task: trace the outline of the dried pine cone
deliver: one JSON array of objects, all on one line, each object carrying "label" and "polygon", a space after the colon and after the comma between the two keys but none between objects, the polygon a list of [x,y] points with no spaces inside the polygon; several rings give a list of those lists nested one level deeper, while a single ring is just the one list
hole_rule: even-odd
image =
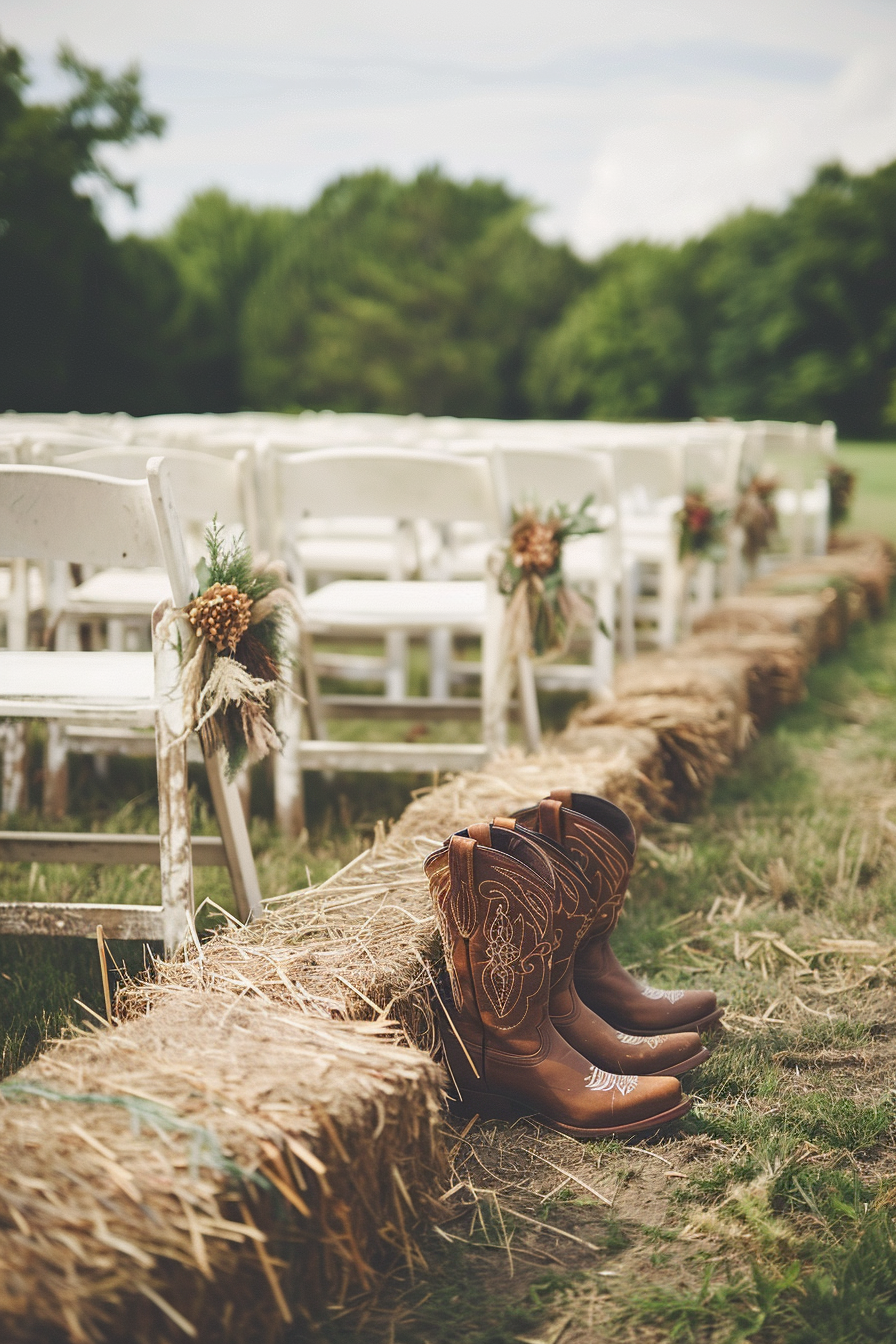
[{"label": "dried pine cone", "polygon": [[192,627],[220,652],[227,649],[232,653],[249,626],[253,601],[233,584],[215,583],[187,606],[186,615]]},{"label": "dried pine cone", "polygon": [[534,519],[525,519],[520,521],[514,529],[512,536],[512,553],[513,563],[526,573],[548,574],[554,567],[560,554],[560,546],[556,538],[556,528]]}]

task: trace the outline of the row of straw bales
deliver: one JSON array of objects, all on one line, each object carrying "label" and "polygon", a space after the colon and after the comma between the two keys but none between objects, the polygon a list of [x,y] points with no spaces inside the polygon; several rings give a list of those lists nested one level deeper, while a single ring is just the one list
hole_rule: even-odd
[{"label": "row of straw bales", "polygon": [[388,1264],[418,1258],[413,1228],[434,1215],[447,1161],[438,1124],[439,1075],[428,1052],[434,1043],[428,992],[441,954],[420,862],[432,846],[469,821],[513,811],[558,786],[602,793],[626,808],[640,827],[650,815],[683,812],[704,793],[756,728],[803,694],[806,669],[824,650],[836,646],[850,621],[882,611],[893,573],[892,555],[880,541],[860,537],[825,557],[780,571],[713,609],[674,652],[640,657],[620,668],[614,700],[586,708],[536,756],[510,751],[478,773],[460,774],[414,800],[388,835],[379,826],[373,847],[324,884],[282,897],[252,926],[229,925],[201,948],[195,942],[148,981],[128,987],[117,1003],[121,1025],[74,1035],[0,1087],[0,1337],[19,1342],[215,1340],[275,1341],[289,1322],[341,1309],[370,1289]]}]

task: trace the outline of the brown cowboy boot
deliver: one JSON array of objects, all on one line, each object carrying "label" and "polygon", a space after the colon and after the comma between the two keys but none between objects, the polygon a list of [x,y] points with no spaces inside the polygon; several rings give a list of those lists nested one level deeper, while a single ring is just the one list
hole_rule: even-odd
[{"label": "brown cowboy boot", "polygon": [[680,1117],[690,1108],[675,1079],[612,1074],[592,1064],[563,1040],[551,1023],[548,1011],[553,930],[554,877],[550,866],[537,849],[511,831],[489,828],[487,845],[460,831],[425,861],[444,943],[453,1001],[444,1001],[443,1043],[448,1067],[460,1097],[453,1108],[467,1115],[504,1119],[530,1115],[549,1127],[575,1137],[596,1138],[641,1132]]},{"label": "brown cowboy boot", "polygon": [[[552,866],[556,882],[553,915],[554,947],[550,980],[549,1017],[563,1038],[591,1062],[613,1073],[681,1076],[703,1063],[710,1055],[696,1033],[683,1032],[642,1038],[616,1030],[583,1003],[575,988],[573,974],[575,953],[582,939],[589,934],[599,909],[583,871],[560,844],[562,804],[548,798],[539,805],[539,832],[528,830],[514,819],[495,817],[494,826],[515,831],[537,847]],[[489,827],[480,824],[468,827],[468,834],[486,844]]]},{"label": "brown cowboy boot", "polygon": [[[649,1037],[659,1033],[701,1032],[713,1026],[724,1015],[712,991],[664,990],[641,984],[622,967],[608,942],[620,915],[635,854],[637,838],[627,815],[606,799],[559,789],[551,791],[551,798],[561,803],[560,826],[563,847],[575,858],[590,884],[599,911],[589,934],[583,938],[575,956],[574,984],[584,1003],[618,1030],[635,1037]],[[539,829],[539,807],[519,811],[514,818],[530,829]]]}]

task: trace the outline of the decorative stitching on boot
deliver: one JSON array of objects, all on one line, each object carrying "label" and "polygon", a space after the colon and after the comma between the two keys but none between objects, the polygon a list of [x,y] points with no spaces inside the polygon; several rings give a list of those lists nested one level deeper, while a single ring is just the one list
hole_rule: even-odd
[{"label": "decorative stitching on boot", "polygon": [[478,885],[479,903],[488,905],[482,923],[486,960],[480,975],[481,990],[498,1019],[502,1030],[512,1029],[525,1019],[531,1001],[541,993],[548,971],[552,947],[549,939],[552,917],[550,900],[540,884],[526,869],[526,882],[519,881],[520,865],[491,849],[487,874]]},{"label": "decorative stitching on boot", "polygon": [[474,862],[476,843],[472,838],[453,835],[449,843],[449,866],[452,914],[459,933],[463,938],[470,938],[476,926],[476,913]]},{"label": "decorative stitching on boot", "polygon": [[624,1096],[632,1092],[637,1085],[638,1080],[636,1076],[612,1074],[597,1066],[593,1066],[589,1075],[585,1077],[585,1087],[589,1090],[599,1092],[609,1092],[615,1090]]},{"label": "decorative stitching on boot", "polygon": [[647,985],[642,988],[642,995],[647,998],[654,1001],[665,1000],[673,1004],[679,1001],[684,996],[685,990],[664,990]]},{"label": "decorative stitching on boot", "polygon": [[640,1037],[622,1032],[617,1032],[617,1038],[623,1043],[633,1045],[646,1046],[653,1050],[660,1044],[667,1040],[667,1036]]}]

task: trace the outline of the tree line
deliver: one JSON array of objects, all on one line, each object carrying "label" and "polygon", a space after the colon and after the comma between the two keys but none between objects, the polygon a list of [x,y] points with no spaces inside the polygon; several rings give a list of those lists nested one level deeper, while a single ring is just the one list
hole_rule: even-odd
[{"label": "tree line", "polygon": [[166,234],[110,238],[97,203],[103,189],[134,195],[134,184],[117,179],[102,159],[102,148],[164,133],[164,117],[145,108],[136,66],[110,77],[62,47],[58,61],[73,83],[71,97],[54,105],[30,100],[23,54],[0,41],[0,409],[131,412],[312,408],[506,417],[657,419],[722,415],[836,421],[845,435],[883,437],[896,425],[896,161],[864,176],[827,164],[782,211],[747,209],[681,246],[629,241],[588,262],[562,244],[544,243],[533,230],[533,205],[494,181],[458,183],[433,167],[404,182],[379,169],[339,178],[305,210],[250,207],[215,189],[194,196]]}]

